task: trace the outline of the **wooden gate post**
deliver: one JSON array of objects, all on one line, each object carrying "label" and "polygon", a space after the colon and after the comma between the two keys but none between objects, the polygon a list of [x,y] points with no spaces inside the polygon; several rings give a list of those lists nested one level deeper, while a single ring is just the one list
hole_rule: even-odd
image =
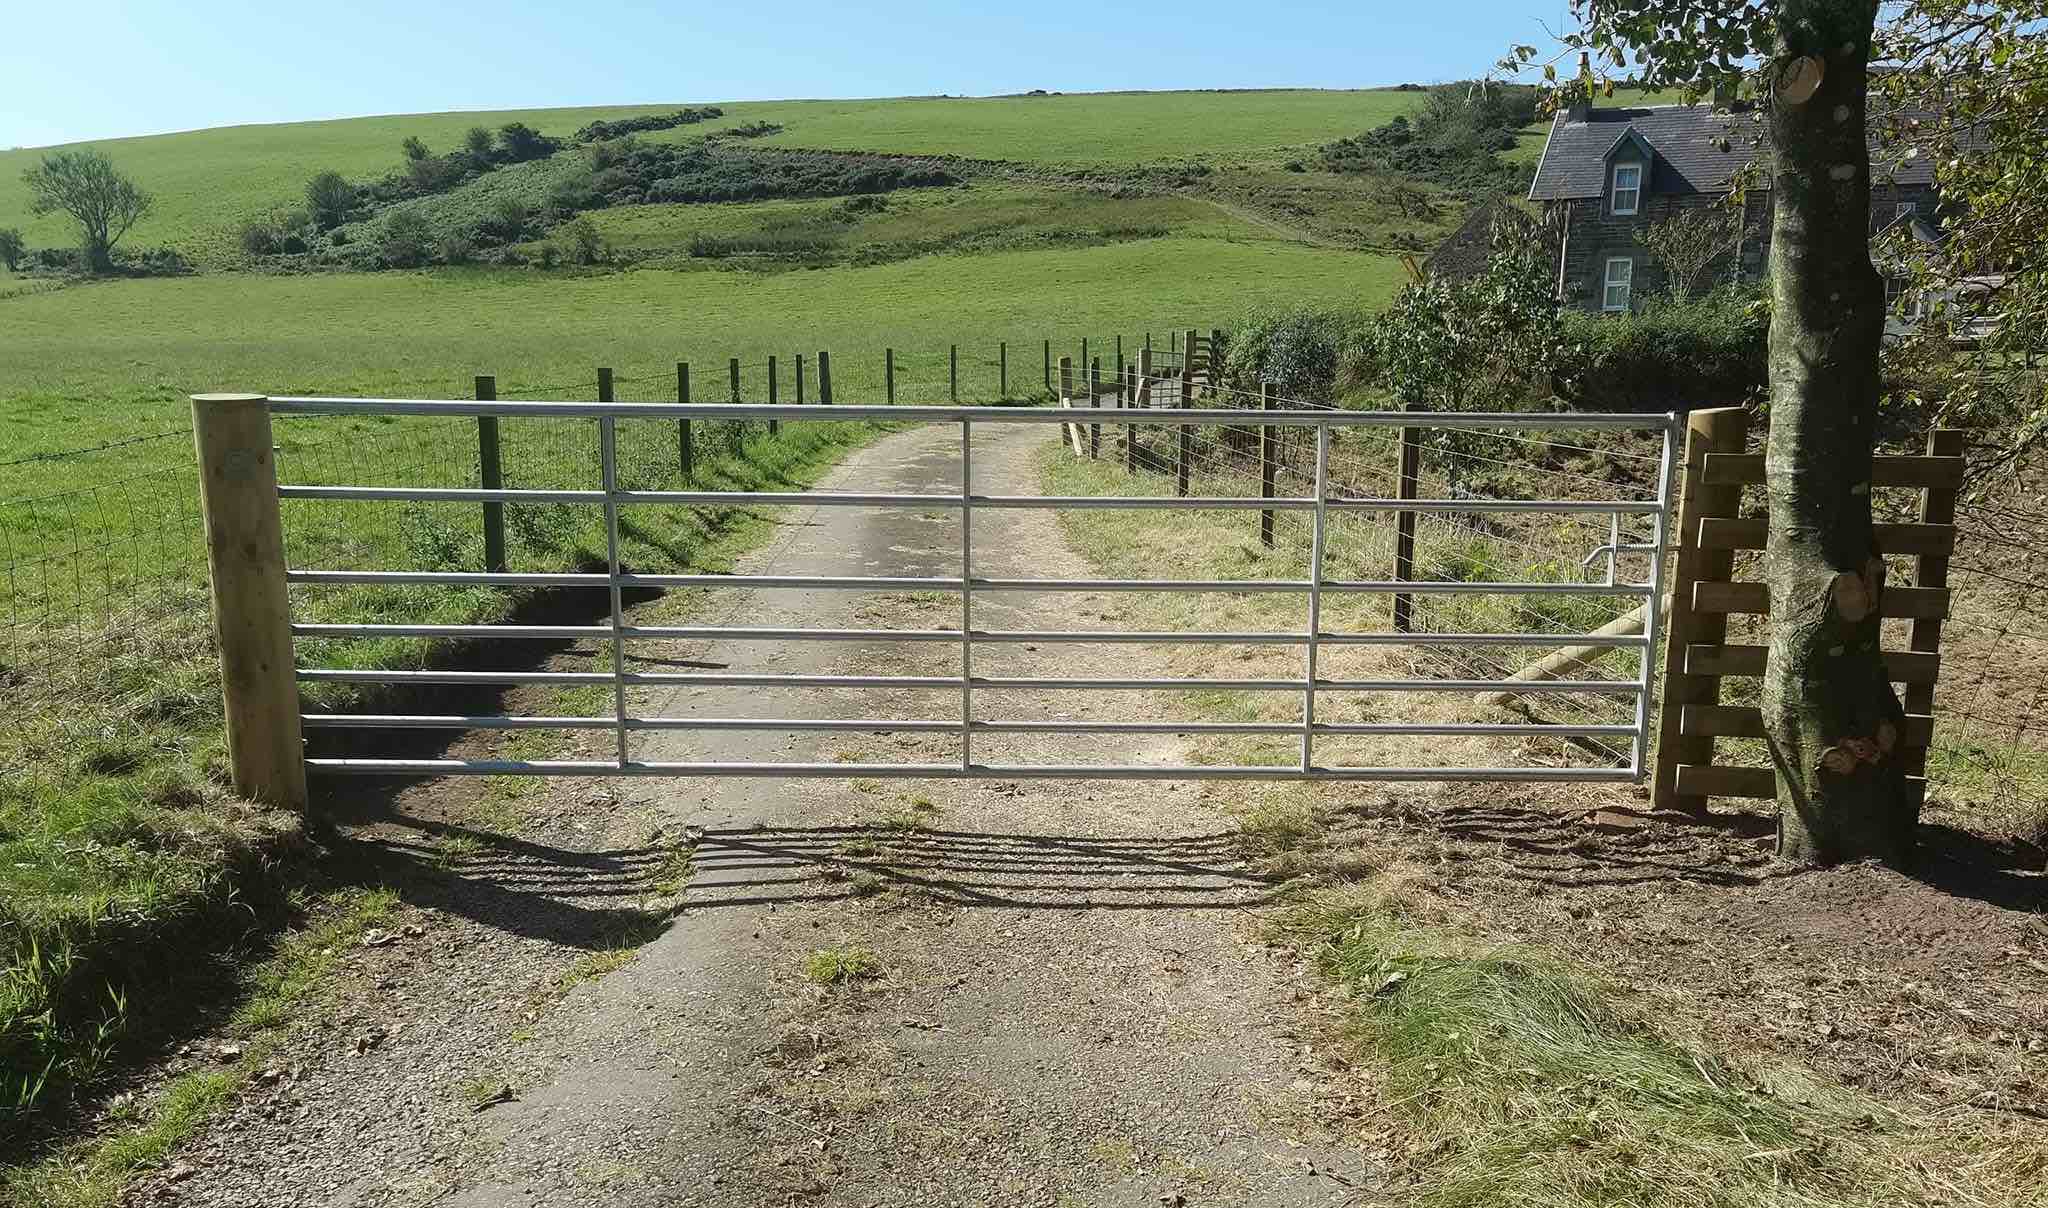
[{"label": "wooden gate post", "polygon": [[[1653,809],[1678,809],[1697,814],[1707,812],[1706,796],[1681,796],[1677,790],[1678,765],[1711,763],[1714,737],[1682,733],[1682,716],[1685,706],[1714,705],[1719,701],[1720,677],[1686,673],[1686,655],[1689,644],[1721,644],[1726,636],[1727,612],[1696,612],[1694,584],[1699,581],[1726,581],[1732,571],[1734,550],[1701,548],[1700,518],[1739,515],[1741,485],[1709,485],[1704,478],[1708,453],[1742,454],[1748,437],[1748,415],[1741,407],[1695,410],[1688,416],[1683,468],[1678,494],[1669,618],[1664,630],[1665,651],[1655,744],[1651,803]],[[1661,604],[1654,591],[1647,608]],[[1644,658],[1655,659],[1656,651],[1645,651]]]},{"label": "wooden gate post", "polygon": [[613,369],[601,366],[597,371],[597,402],[608,403],[615,401]]},{"label": "wooden gate post", "polygon": [[[679,467],[682,479],[687,482],[693,474],[693,450],[691,421],[686,417],[678,420]],[[679,403],[687,404],[691,402],[690,367],[688,361],[679,361],[677,365],[677,394]]]},{"label": "wooden gate post", "polygon": [[1052,369],[1052,359],[1050,349],[1050,341],[1048,337],[1043,342],[1044,374],[1044,388],[1049,391],[1053,390]]},{"label": "wooden gate post", "polygon": [[[1954,525],[1958,491],[1952,487],[1931,487],[1923,492],[1918,518],[1921,524]],[[1921,553],[1915,558],[1915,588],[1947,589],[1950,558],[1949,552]],[[1939,652],[1943,628],[1942,616],[1917,618],[1911,623],[1910,651],[1932,654]],[[1960,458],[1966,449],[1965,431],[1958,429],[1938,429],[1929,433],[1926,452],[1931,456]],[[1905,714],[1933,714],[1935,683],[1931,678],[1906,685],[1903,703]],[[1925,776],[1928,745],[1909,742],[1900,752],[1904,771],[1909,778]]]},{"label": "wooden gate post", "polygon": [[806,359],[804,354],[798,353],[795,360],[794,382],[795,388],[795,401],[797,405],[804,405],[806,401]]},{"label": "wooden gate post", "polygon": [[886,402],[892,406],[895,402],[895,377],[893,347],[885,348],[885,392]]},{"label": "wooden gate post", "polygon": [[817,354],[817,362],[819,385],[819,397],[820,405],[829,405],[833,403],[832,379],[831,378],[829,352],[821,349]]},{"label": "wooden gate post", "polygon": [[741,373],[741,363],[739,358],[733,356],[729,361],[728,367],[730,403],[739,404],[742,400]]},{"label": "wooden gate post", "polygon": [[958,367],[957,344],[949,344],[949,403],[958,404]]},{"label": "wooden gate post", "polygon": [[[478,416],[477,421],[479,444],[479,481],[482,488],[489,490],[503,489],[501,448],[498,418],[494,416]],[[506,572],[505,517],[503,502],[492,501],[483,504],[484,569],[492,573]],[[477,401],[494,401],[497,396],[494,376],[478,375],[474,381],[474,396]]]},{"label": "wooden gate post", "polygon": [[[767,357],[767,402],[771,405],[777,405],[779,397],[779,388],[776,356],[772,354]],[[771,437],[777,434],[780,422],[771,417],[768,422],[768,432]]]},{"label": "wooden gate post", "polygon": [[[1417,499],[1420,450],[1419,429],[1405,426],[1399,429],[1399,449],[1397,499]],[[1413,578],[1413,560],[1415,537],[1416,515],[1413,511],[1401,511],[1396,514],[1396,541],[1394,563],[1395,581],[1407,581]],[[1396,592],[1392,598],[1392,628],[1399,633],[1412,629],[1412,597],[1406,592]]]},{"label": "wooden gate post", "polygon": [[[1260,426],[1261,499],[1274,498],[1278,455],[1277,428],[1269,423]],[[1260,538],[1263,548],[1274,549],[1275,512],[1271,509],[1262,509],[1260,515]],[[1272,383],[1261,380],[1259,391],[1261,411],[1273,410]]]},{"label": "wooden gate post", "polygon": [[1007,379],[1007,341],[999,341],[999,400],[1007,400],[1008,396]]},{"label": "wooden gate post", "polygon": [[299,810],[307,808],[308,795],[271,422],[267,396],[244,394],[190,395],[216,632],[221,655],[226,733],[234,790],[244,798]]}]

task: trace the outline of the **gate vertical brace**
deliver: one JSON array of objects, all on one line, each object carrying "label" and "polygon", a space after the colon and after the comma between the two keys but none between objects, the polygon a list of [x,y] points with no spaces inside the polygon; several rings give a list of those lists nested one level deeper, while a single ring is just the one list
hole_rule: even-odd
[{"label": "gate vertical brace", "polygon": [[1309,572],[1308,622],[1306,631],[1301,770],[1305,774],[1312,770],[1321,601],[1322,567],[1325,542],[1327,479],[1330,439],[1330,429],[1327,423],[1318,423],[1316,428],[1315,499]]},{"label": "gate vertical brace", "polygon": [[[1670,531],[1669,515],[1677,446],[1682,418],[1675,413],[1669,417],[1664,431],[1658,471],[1657,510],[1653,518],[1648,584],[1649,594],[1644,607],[1644,645],[1641,654],[1630,769],[1639,778],[1646,768],[1654,662],[1657,656],[1660,631],[1665,551]],[[1612,538],[1616,547],[1610,557],[1610,583],[1615,579],[1614,569],[1620,558],[1620,537]],[[1619,514],[1613,521],[1618,534]]]},{"label": "gate vertical brace", "polygon": [[[501,448],[498,418],[494,416],[478,416],[476,421],[479,440],[479,485],[489,491],[503,488]],[[505,511],[503,502],[486,502],[482,506],[485,568],[489,573],[503,573],[507,570],[506,551]],[[477,401],[493,401],[497,398],[495,376],[479,375],[474,378],[474,395]]]},{"label": "gate vertical brace", "polygon": [[623,769],[628,763],[628,750],[622,595],[619,579],[620,573],[615,420],[611,415],[599,417],[601,475],[607,543],[608,580],[615,715],[615,729],[618,766]]},{"label": "gate vertical brace", "polygon": [[964,774],[972,769],[971,737],[972,729],[972,522],[972,484],[971,465],[972,421],[964,418],[961,423],[961,767]]}]

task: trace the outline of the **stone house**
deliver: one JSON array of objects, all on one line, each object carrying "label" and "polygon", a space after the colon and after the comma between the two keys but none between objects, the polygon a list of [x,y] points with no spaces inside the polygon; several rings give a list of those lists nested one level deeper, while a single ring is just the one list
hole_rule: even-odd
[{"label": "stone house", "polygon": [[[1672,105],[1602,108],[1579,104],[1555,114],[1528,197],[1539,209],[1555,243],[1558,295],[1568,305],[1592,311],[1627,312],[1665,285],[1664,273],[1643,244],[1642,234],[1652,223],[1725,205],[1736,175],[1763,151],[1763,127],[1746,105]],[[1931,164],[1924,158],[1894,164],[1873,162],[1872,233],[1904,221],[1930,237],[1936,229]],[[1709,271],[1713,283],[1761,280],[1766,270],[1770,229],[1769,175],[1760,174],[1747,192],[1742,232],[1735,246]]]}]

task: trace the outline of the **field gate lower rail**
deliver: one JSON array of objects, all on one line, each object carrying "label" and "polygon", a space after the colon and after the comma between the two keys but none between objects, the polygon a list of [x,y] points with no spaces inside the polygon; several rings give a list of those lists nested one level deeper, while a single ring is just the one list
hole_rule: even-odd
[{"label": "field gate lower rail", "polygon": [[[1278,409],[1259,413],[1259,425],[1311,430],[1315,443],[1313,489],[1303,496],[1002,496],[975,491],[973,441],[976,428],[1071,422],[1073,412],[1050,408],[453,401],[201,395],[192,399],[235,788],[247,797],[304,806],[307,771],[383,775],[481,774],[957,778],[1608,781],[1638,780],[1648,767],[1653,662],[1662,610],[1645,607],[1643,633],[1484,633],[1328,632],[1322,625],[1324,597],[1351,593],[1577,595],[1653,600],[1664,570],[1679,419],[1668,415],[1429,414]],[[960,429],[960,490],[910,493],[758,492],[623,489],[618,483],[616,425],[623,419],[948,423]],[[958,575],[919,577],[637,574],[619,563],[619,515],[625,508],[706,503],[957,510],[962,536]],[[271,414],[585,419],[597,425],[601,481],[593,490],[278,485]],[[1301,513],[1312,532],[1306,576],[1282,579],[1010,579],[977,574],[971,523],[978,510],[1109,508]],[[1418,426],[1512,431],[1636,429],[1661,437],[1656,493],[1651,498],[1562,500],[1378,498],[1333,491],[1329,466],[1333,431]],[[595,573],[340,571],[286,567],[280,499],[585,505],[602,509],[607,540],[607,568]],[[1648,582],[1519,582],[1337,579],[1326,574],[1323,535],[1332,515],[1427,513],[1569,513],[1648,522]],[[1329,723],[1317,720],[1318,693],[1529,690],[1528,682],[1509,679],[1340,680],[1319,675],[1318,654],[1338,646],[1427,644],[1623,648],[1639,653],[1634,678],[1545,681],[1540,691],[1615,696],[1632,702],[1631,721],[1621,725],[1458,722]],[[623,614],[624,590],[675,586],[957,592],[960,628],[923,631],[632,625]],[[516,626],[293,624],[288,593],[293,583],[606,588],[612,604],[605,624],[520,632]],[[1306,628],[1270,632],[1003,631],[975,627],[974,602],[983,595],[1025,592],[1279,592],[1306,599]],[[919,641],[958,646],[959,673],[940,676],[819,676],[628,671],[626,648],[635,640],[676,639]],[[1299,677],[1106,679],[1001,677],[976,674],[975,650],[991,645],[1039,641],[1280,646],[1303,652]],[[407,636],[456,638],[589,636],[609,645],[609,673],[484,673],[297,669],[293,637]],[[550,718],[335,715],[302,712],[301,681],[533,683],[553,678],[609,685],[613,707],[609,716]],[[942,763],[666,762],[634,758],[633,736],[659,730],[923,730],[958,736],[959,759]],[[677,685],[958,690],[958,717],[939,719],[667,718],[632,715],[628,687]],[[1299,695],[1299,722],[1012,721],[976,715],[977,690],[1183,690],[1211,688]],[[1316,737],[1331,734],[1610,736],[1629,745],[1627,767],[1329,767],[1315,760]],[[993,764],[973,758],[977,734],[1298,734],[1300,758],[1287,765]],[[306,759],[302,731],[310,726],[449,729],[573,728],[610,730],[616,749],[609,760]],[[1244,425],[1245,411],[1189,408],[1151,412],[1142,422],[1187,430],[1203,425]]]}]

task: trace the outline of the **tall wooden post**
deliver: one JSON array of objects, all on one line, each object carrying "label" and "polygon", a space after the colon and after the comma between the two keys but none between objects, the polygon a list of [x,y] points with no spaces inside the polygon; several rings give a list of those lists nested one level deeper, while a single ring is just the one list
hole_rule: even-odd
[{"label": "tall wooden post", "polygon": [[893,348],[885,348],[885,382],[886,402],[892,405],[895,403],[895,377]]},{"label": "tall wooden post", "polygon": [[600,366],[597,370],[597,401],[606,403],[615,402],[614,380],[613,369]]},{"label": "tall wooden post", "polygon": [[949,348],[949,401],[958,404],[958,371],[957,344],[951,344]]},{"label": "tall wooden post", "polygon": [[1125,466],[1127,473],[1135,473],[1138,460],[1137,427],[1132,421],[1142,387],[1139,366],[1133,365],[1127,367],[1124,381],[1121,385],[1121,405],[1124,410],[1126,422],[1124,430]]},{"label": "tall wooden post", "polygon": [[[1100,357],[1090,362],[1088,371],[1089,391],[1089,405],[1092,410],[1099,409],[1102,379]],[[1100,422],[1091,421],[1089,427],[1088,454],[1091,459],[1099,458],[1100,436]]]},{"label": "tall wooden post", "polygon": [[[480,415],[477,419],[479,446],[480,487],[489,490],[503,490],[502,460],[498,417]],[[491,573],[504,573],[507,568],[504,503],[496,501],[483,503],[484,568]],[[479,401],[494,401],[497,396],[494,376],[478,375],[474,381],[474,398]]]},{"label": "tall wooden post", "polygon": [[1050,350],[1050,341],[1048,337],[1043,342],[1044,374],[1044,388],[1049,391],[1053,390],[1052,367],[1052,358]]},{"label": "tall wooden post", "polygon": [[[1278,456],[1277,427],[1270,423],[1260,426],[1261,499],[1274,499]],[[1260,515],[1260,539],[1263,548],[1272,549],[1275,544],[1275,512],[1271,509],[1262,509]],[[1272,383],[1262,380],[1259,390],[1261,411],[1273,411]]]},{"label": "tall wooden post", "polygon": [[[690,419],[685,417],[678,420],[679,467],[682,479],[687,483],[694,473],[694,453]],[[691,401],[690,378],[690,367],[688,361],[677,362],[677,395],[679,403],[687,404]]]},{"label": "tall wooden post", "polygon": [[[1420,451],[1420,429],[1402,426],[1399,430],[1399,449],[1397,499],[1408,500],[1417,498]],[[1394,561],[1394,577],[1397,582],[1413,579],[1413,562],[1417,514],[1412,511],[1396,512],[1396,541]],[[1392,628],[1398,632],[1410,632],[1413,623],[1411,594],[1397,591],[1392,598]]]},{"label": "tall wooden post", "polygon": [[1007,341],[999,341],[999,391],[998,398],[1006,400],[1008,396],[1007,379]]},{"label": "tall wooden post", "polygon": [[[1719,702],[1720,677],[1686,673],[1686,649],[1693,644],[1721,645],[1726,636],[1727,612],[1695,612],[1693,584],[1699,580],[1724,581],[1732,572],[1734,551],[1702,548],[1698,542],[1701,517],[1739,515],[1741,485],[1708,485],[1703,478],[1708,453],[1743,453],[1747,442],[1748,418],[1741,408],[1694,410],[1687,418],[1684,470],[1679,489],[1669,617],[1665,630],[1664,670],[1656,738],[1651,800],[1653,808],[1706,813],[1706,796],[1681,796],[1677,790],[1678,765],[1712,763],[1714,737],[1682,733],[1684,706],[1714,705]],[[1656,608],[1662,603],[1653,592],[1645,607]],[[1644,651],[1645,659],[1655,659],[1656,651]]]},{"label": "tall wooden post", "polygon": [[805,366],[806,358],[804,354],[798,353],[796,357],[794,382],[795,386],[795,403],[800,406],[806,403],[806,373]]},{"label": "tall wooden post", "polygon": [[[767,400],[770,405],[777,405],[779,397],[779,386],[776,355],[767,356]],[[768,422],[768,431],[771,436],[776,435],[779,429],[779,422],[771,417]]]},{"label": "tall wooden post", "polygon": [[729,361],[728,370],[730,403],[739,404],[742,400],[741,373],[741,363],[739,358],[733,356]]},{"label": "tall wooden post", "polygon": [[821,349],[817,354],[819,385],[819,398],[821,406],[833,403],[833,396],[829,352]]},{"label": "tall wooden post", "polygon": [[[1072,363],[1070,357],[1062,356],[1059,360],[1059,380],[1058,393],[1063,409],[1072,409],[1074,383]],[[1061,439],[1069,441],[1070,447],[1079,445],[1078,425],[1069,423],[1062,426]]]},{"label": "tall wooden post", "polygon": [[1085,366],[1090,363],[1089,348],[1089,344],[1088,340],[1085,336],[1081,338],[1080,349],[1080,355],[1078,360],[1078,364]]},{"label": "tall wooden post", "polygon": [[221,653],[224,712],[233,786],[239,796],[304,811],[308,797],[277,482],[268,399],[258,394],[198,394],[191,397],[216,634]]}]

